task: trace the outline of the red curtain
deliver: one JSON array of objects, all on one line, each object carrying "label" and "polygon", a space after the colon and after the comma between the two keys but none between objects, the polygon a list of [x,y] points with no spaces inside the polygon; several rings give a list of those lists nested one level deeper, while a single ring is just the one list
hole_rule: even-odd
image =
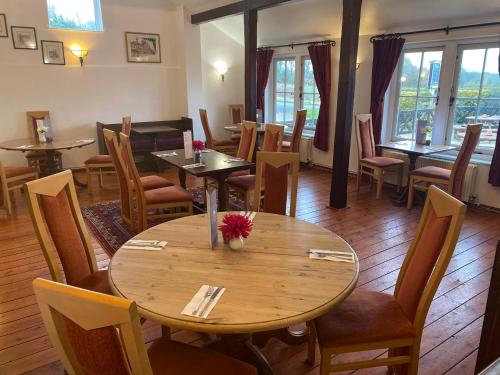
[{"label": "red curtain", "polygon": [[[490,168],[489,176],[489,180],[488,181],[491,185],[496,186],[500,186],[500,133],[499,135],[497,131],[497,136],[495,149],[494,151]],[[500,73],[500,65],[499,67],[499,75]],[[500,130],[500,122],[499,124],[499,132]]]},{"label": "red curtain", "polygon": [[258,50],[256,55],[257,63],[257,109],[262,110],[262,117],[261,121],[264,121],[264,102],[265,89],[267,84],[274,51],[270,49],[263,50]]},{"label": "red curtain", "polygon": [[314,139],[314,146],[323,151],[328,151],[329,135],[330,100],[331,84],[331,47],[329,43],[324,45],[312,45],[308,47],[309,53],[313,67],[315,81],[320,95],[321,101]]},{"label": "red curtain", "polygon": [[391,38],[393,39],[373,40],[373,47],[374,51],[373,55],[372,76],[371,99],[370,113],[372,114],[372,122],[375,144],[381,143],[381,136],[384,101],[384,96],[389,85],[393,74],[399,60],[405,41],[403,38]]}]

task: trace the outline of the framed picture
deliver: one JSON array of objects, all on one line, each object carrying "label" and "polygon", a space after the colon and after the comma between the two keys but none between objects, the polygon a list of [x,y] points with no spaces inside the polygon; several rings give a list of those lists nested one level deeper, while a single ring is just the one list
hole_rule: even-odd
[{"label": "framed picture", "polygon": [[0,13],[0,37],[8,37],[8,32],[6,20],[6,15],[2,13]]},{"label": "framed picture", "polygon": [[12,35],[13,45],[15,49],[24,49],[37,50],[38,48],[35,27],[29,27],[11,26],[11,31]]},{"label": "framed picture", "polygon": [[161,63],[161,57],[160,36],[159,34],[139,33],[126,32],[125,34],[127,53],[127,58],[128,62],[141,63]]},{"label": "framed picture", "polygon": [[60,65],[65,65],[65,61],[64,48],[63,42],[55,41],[41,40],[42,53],[43,59],[43,64]]}]

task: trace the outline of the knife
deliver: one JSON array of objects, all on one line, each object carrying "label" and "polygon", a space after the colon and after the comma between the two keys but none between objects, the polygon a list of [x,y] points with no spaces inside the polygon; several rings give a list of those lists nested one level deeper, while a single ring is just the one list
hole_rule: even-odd
[{"label": "knife", "polygon": [[208,302],[205,306],[201,312],[198,316],[201,317],[203,317],[208,308],[211,304],[216,298],[223,288],[224,287],[217,287],[217,288],[213,294],[210,297]]}]

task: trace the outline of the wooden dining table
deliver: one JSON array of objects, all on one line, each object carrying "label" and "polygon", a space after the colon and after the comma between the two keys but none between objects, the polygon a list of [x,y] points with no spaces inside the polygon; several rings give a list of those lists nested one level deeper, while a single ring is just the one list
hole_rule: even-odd
[{"label": "wooden dining table", "polygon": [[[232,251],[220,238],[215,250],[211,250],[208,239],[208,219],[206,214],[186,217],[160,224],[137,235],[134,239],[168,241],[166,248],[160,251],[133,250],[121,248],[114,255],[109,266],[109,281],[114,294],[135,301],[140,315],[168,327],[217,334],[218,339],[208,346],[253,364],[258,368],[260,374],[273,374],[272,369],[264,355],[252,341],[253,335],[266,331],[282,331],[293,325],[310,321],[328,311],[347,297],[355,287],[359,272],[359,262],[353,250],[348,243],[331,231],[314,224],[286,216],[264,213],[257,213],[250,236],[245,241],[244,250]],[[206,319],[182,315],[182,311],[203,284],[223,286],[226,290]],[[354,263],[309,259],[309,249],[338,250],[354,254]],[[224,213],[218,213],[218,222],[221,223]]]}]

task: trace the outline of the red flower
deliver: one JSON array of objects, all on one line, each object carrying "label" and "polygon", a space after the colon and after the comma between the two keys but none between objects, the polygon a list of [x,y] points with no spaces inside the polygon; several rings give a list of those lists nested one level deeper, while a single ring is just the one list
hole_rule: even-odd
[{"label": "red flower", "polygon": [[194,140],[192,143],[192,147],[194,151],[200,151],[204,149],[204,142],[200,140]]},{"label": "red flower", "polygon": [[230,240],[236,238],[240,237],[247,238],[250,233],[252,229],[252,223],[247,217],[237,214],[226,214],[223,219],[223,225],[219,226],[219,230],[223,233],[224,237]]}]

